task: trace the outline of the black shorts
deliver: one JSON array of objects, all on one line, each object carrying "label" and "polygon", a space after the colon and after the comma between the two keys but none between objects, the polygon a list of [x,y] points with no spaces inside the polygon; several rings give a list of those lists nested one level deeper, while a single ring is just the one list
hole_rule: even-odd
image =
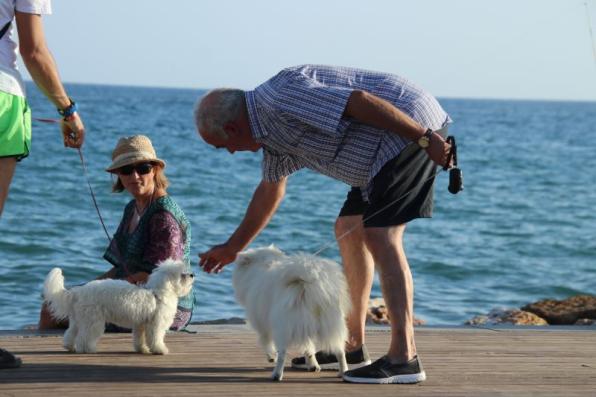
[{"label": "black shorts", "polygon": [[[433,206],[434,178],[430,178],[437,173],[437,167],[424,150],[414,143],[409,145],[397,156],[385,164],[373,179],[368,203],[363,200],[360,188],[353,187],[349,192],[341,210],[339,216],[363,215],[364,227],[384,227],[400,225],[417,218],[428,218],[432,216]],[[446,135],[447,128],[435,132]]]}]

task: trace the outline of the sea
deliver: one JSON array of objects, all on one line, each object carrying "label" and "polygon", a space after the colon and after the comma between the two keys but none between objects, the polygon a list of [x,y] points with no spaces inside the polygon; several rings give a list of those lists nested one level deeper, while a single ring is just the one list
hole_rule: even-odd
[{"label": "sea", "polygon": [[[440,172],[435,183],[435,207],[433,219],[417,219],[408,225],[405,235],[405,246],[415,283],[415,316],[430,325],[459,325],[494,308],[515,308],[545,298],[563,299],[576,294],[596,294],[596,118],[596,102],[569,102],[438,98],[454,121],[449,132],[457,139],[459,164],[464,176],[464,190],[455,196],[447,191],[448,173]],[[88,282],[111,267],[102,257],[108,241],[98,217],[88,186],[89,181],[109,233],[114,233],[130,195],[111,192],[112,176],[103,170],[110,164],[111,152],[120,137],[143,133],[151,138],[160,158],[167,162],[166,174],[171,183],[168,192],[186,212],[192,227],[192,264],[197,277],[193,323],[245,316],[242,308],[235,302],[231,279],[233,264],[217,275],[206,274],[198,268],[198,253],[225,241],[241,220],[260,177],[261,153],[234,153],[214,149],[201,142],[193,126],[192,107],[204,90],[72,84],[66,90],[76,100],[88,131],[82,153],[88,169],[86,174],[76,150],[64,148],[58,126],[34,121],[31,154],[18,165],[0,224],[0,330],[19,329],[37,324],[43,280],[52,267],[62,267],[68,286]],[[290,177],[286,197],[273,219],[251,246],[276,245],[288,253],[304,252],[311,253],[328,246],[320,255],[340,262],[333,227],[349,186],[303,169]],[[56,118],[56,111],[31,83],[27,88],[34,118]],[[381,297],[378,277],[373,284],[372,297]]]}]

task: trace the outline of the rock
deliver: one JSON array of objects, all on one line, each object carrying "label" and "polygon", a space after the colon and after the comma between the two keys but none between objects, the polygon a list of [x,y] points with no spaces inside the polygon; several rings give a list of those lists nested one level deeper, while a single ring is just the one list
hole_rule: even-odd
[{"label": "rock", "polygon": [[[390,325],[390,319],[387,307],[383,298],[374,298],[369,300],[369,305],[366,322],[370,325],[370,323],[386,325]],[[416,326],[424,325],[426,323],[420,319],[414,318],[413,322],[415,327]]]},{"label": "rock", "polygon": [[596,296],[584,295],[579,295],[563,300],[545,299],[522,307],[523,310],[533,313],[545,319],[549,324],[556,325],[573,325],[580,319],[596,319]]},{"label": "rock", "polygon": [[491,310],[487,316],[477,316],[472,319],[465,322],[465,325],[501,325],[505,324],[530,326],[531,325],[536,325],[540,326],[549,324],[544,319],[532,313],[516,309],[510,309],[498,308]]},{"label": "rock", "polygon": [[469,325],[476,326],[483,325],[487,324],[489,320],[488,316],[484,315],[478,315],[469,320],[468,320],[463,324],[465,325]]},{"label": "rock", "polygon": [[589,326],[594,325],[596,324],[596,320],[592,319],[582,318],[583,319],[578,319],[574,324],[574,325],[585,326]]}]

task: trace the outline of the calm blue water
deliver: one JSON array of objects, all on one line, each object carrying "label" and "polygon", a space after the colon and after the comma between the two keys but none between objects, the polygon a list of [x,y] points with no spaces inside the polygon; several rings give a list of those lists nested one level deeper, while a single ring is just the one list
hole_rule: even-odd
[{"label": "calm blue water", "polygon": [[[447,192],[447,174],[438,176],[435,213],[434,219],[411,222],[406,233],[406,248],[415,279],[415,315],[431,324],[458,324],[498,306],[515,307],[543,298],[563,298],[577,293],[596,293],[596,216],[593,209],[596,197],[596,103],[499,101],[444,99],[442,103],[455,121],[450,132],[458,136],[460,164],[465,174],[465,191],[455,197]],[[192,121],[192,107],[200,91],[187,90],[74,85],[68,90],[79,104],[89,132],[84,150],[91,181],[109,231],[115,231],[128,195],[110,193],[111,179],[103,170],[109,163],[112,148],[120,136],[143,133],[151,137],[160,157],[168,162],[166,173],[172,183],[169,192],[187,213],[193,228],[192,256],[226,239],[240,221],[260,175],[260,155],[238,153],[233,155],[207,147],[197,138]],[[0,226],[0,329],[13,329],[37,322],[43,278],[55,265],[64,269],[68,284],[89,281],[110,267],[102,258],[107,241],[94,210],[76,151],[63,149],[57,126],[36,123],[31,156],[19,164]],[[306,170],[291,177],[286,198],[270,225],[253,245],[275,244],[287,251],[314,251],[333,238],[333,224],[348,187]],[[244,315],[234,302],[231,284],[231,267],[218,276],[200,273],[197,284],[197,302],[193,322]],[[29,96],[35,117],[54,117],[54,110],[31,85]],[[339,260],[336,246],[323,252],[323,256]],[[375,282],[373,296],[380,296],[379,284]]]}]

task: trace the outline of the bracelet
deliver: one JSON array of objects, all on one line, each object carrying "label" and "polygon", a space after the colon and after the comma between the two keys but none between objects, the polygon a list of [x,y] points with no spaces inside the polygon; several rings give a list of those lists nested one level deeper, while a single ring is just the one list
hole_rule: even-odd
[{"label": "bracelet", "polygon": [[67,121],[71,120],[72,116],[77,112],[78,108],[75,102],[70,98],[69,97],[70,103],[71,104],[64,109],[57,109],[58,113]]}]

